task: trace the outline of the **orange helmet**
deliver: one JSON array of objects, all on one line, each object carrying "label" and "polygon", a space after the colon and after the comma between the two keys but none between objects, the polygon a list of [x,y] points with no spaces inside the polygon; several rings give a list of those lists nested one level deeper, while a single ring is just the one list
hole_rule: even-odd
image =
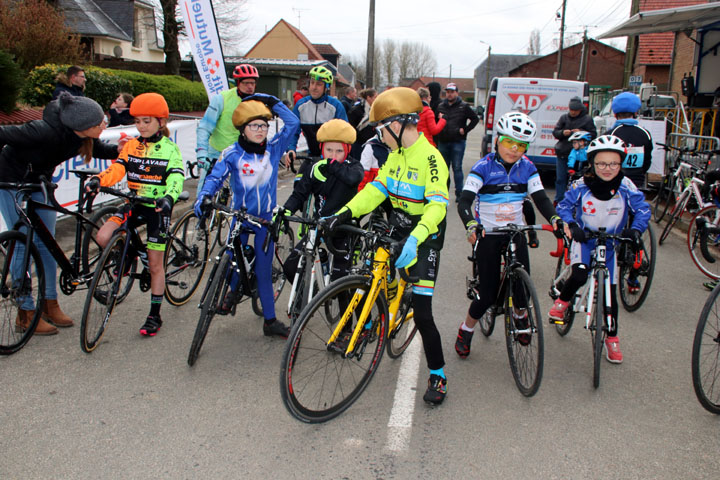
[{"label": "orange helmet", "polygon": [[167,103],[163,96],[157,93],[144,93],[135,97],[131,103],[130,108],[130,115],[134,117],[143,116],[158,118],[169,118],[169,108]]}]

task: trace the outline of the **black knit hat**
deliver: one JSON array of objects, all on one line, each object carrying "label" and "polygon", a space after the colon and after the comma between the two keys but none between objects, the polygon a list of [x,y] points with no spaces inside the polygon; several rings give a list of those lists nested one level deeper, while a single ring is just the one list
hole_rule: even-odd
[{"label": "black knit hat", "polygon": [[105,117],[103,110],[99,104],[90,98],[70,95],[69,93],[63,91],[58,98],[60,110],[60,120],[63,125],[75,131],[83,131],[87,129],[101,124]]}]

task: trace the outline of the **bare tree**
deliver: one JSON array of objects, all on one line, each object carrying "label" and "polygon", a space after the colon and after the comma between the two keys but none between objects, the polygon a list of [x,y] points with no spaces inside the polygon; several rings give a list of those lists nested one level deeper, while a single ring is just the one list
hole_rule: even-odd
[{"label": "bare tree", "polygon": [[398,47],[396,42],[391,39],[385,39],[382,44],[381,52],[381,56],[379,60],[380,67],[382,70],[382,75],[388,86],[389,85],[393,85],[396,77],[397,69],[397,53]]},{"label": "bare tree", "polygon": [[416,78],[428,75],[435,71],[437,66],[435,55],[431,48],[423,43],[411,42],[403,42],[403,47],[407,43],[409,44],[406,51],[410,61],[406,61],[401,58],[398,62],[399,64],[408,62],[409,68],[404,78]]},{"label": "bare tree", "polygon": [[161,28],[164,42],[163,49],[166,57],[165,62],[165,74],[178,75],[180,67],[180,58],[178,36],[180,32],[180,26],[182,22],[178,20],[177,10],[178,4],[177,0],[159,0],[161,5],[162,19]]},{"label": "bare tree", "polygon": [[539,55],[541,50],[540,30],[534,28],[530,34],[528,49],[528,54],[533,55]]},{"label": "bare tree", "polygon": [[366,75],[367,71],[366,66],[367,61],[365,52],[359,55],[343,55],[344,62],[350,65],[355,72],[357,80],[364,84],[367,87],[373,87],[379,84],[379,76],[380,74],[378,66],[378,61],[380,57],[380,48],[375,44],[375,59],[373,71],[374,79],[368,80]]}]

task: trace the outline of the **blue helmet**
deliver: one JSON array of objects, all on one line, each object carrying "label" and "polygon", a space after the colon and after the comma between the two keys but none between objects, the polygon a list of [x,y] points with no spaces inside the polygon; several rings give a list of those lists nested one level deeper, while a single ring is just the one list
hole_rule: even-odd
[{"label": "blue helmet", "polygon": [[641,100],[637,95],[630,92],[624,92],[614,97],[612,104],[612,109],[613,113],[630,113],[635,114],[641,109]]}]

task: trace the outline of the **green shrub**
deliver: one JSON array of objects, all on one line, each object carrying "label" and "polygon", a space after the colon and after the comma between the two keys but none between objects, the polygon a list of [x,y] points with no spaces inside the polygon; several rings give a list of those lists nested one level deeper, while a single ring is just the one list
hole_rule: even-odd
[{"label": "green shrub", "polygon": [[[159,93],[164,96],[168,103],[171,112],[192,111],[200,111],[205,109],[208,104],[207,94],[202,83],[198,82],[192,82],[180,76],[160,75],[153,75],[139,72],[102,68],[90,66],[84,67],[87,80],[85,95],[95,100],[104,108],[108,108],[119,92],[129,92],[136,96],[142,93],[151,92]],[[29,75],[23,91],[23,98],[28,104],[40,106],[47,104],[51,99],[55,87],[57,74],[65,71],[69,65],[59,65],[49,64],[34,68]]]},{"label": "green shrub", "polygon": [[15,110],[20,90],[23,84],[23,76],[21,68],[15,63],[12,56],[6,52],[0,50],[0,72],[3,72],[0,76],[0,110],[6,113],[10,113]]}]

